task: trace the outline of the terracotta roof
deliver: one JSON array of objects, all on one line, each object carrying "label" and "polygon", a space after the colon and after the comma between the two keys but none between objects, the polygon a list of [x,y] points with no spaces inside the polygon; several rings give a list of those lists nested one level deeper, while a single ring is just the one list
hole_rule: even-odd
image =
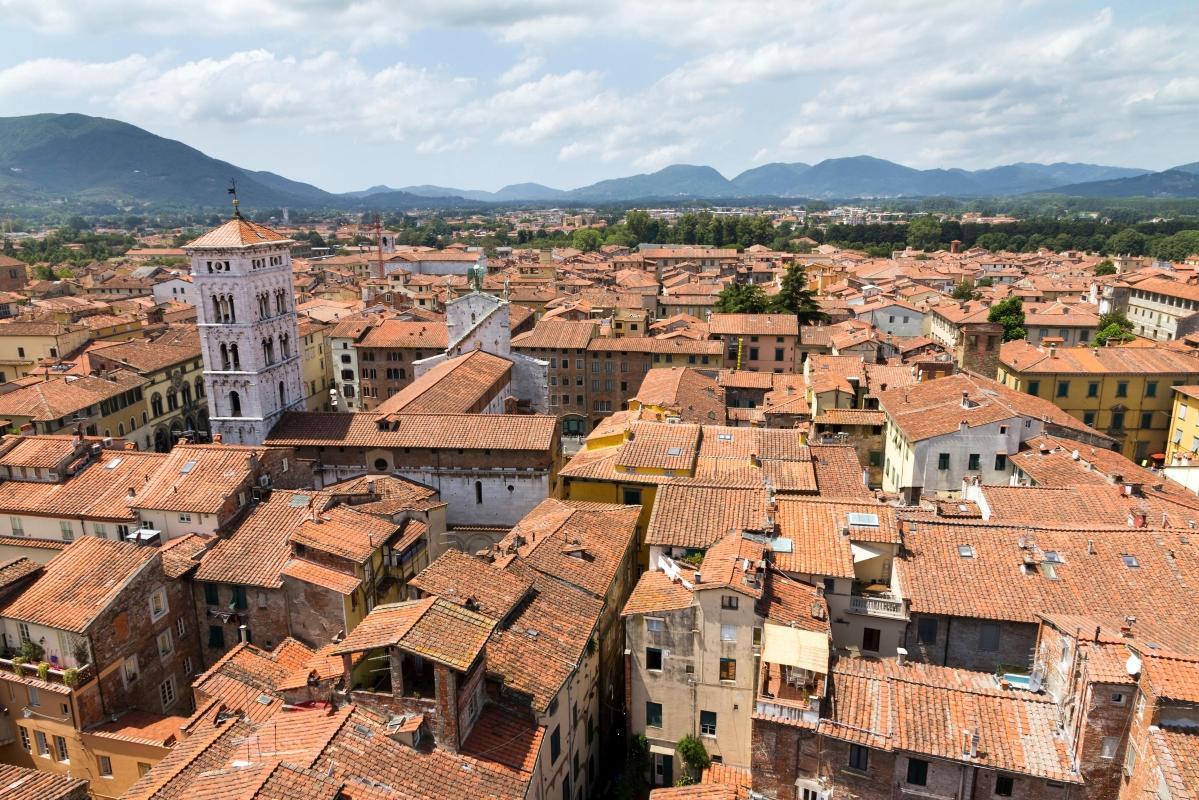
[{"label": "terracotta roof", "polygon": [[762,597],[763,585],[762,573],[758,569],[758,565],[763,559],[768,547],[760,541],[746,538],[741,531],[734,531],[721,538],[706,551],[701,566],[695,573],[702,576],[702,583],[695,582],[695,591],[717,588],[727,588],[758,598]]},{"label": "terracotta roof", "polygon": [[374,409],[378,414],[405,413],[469,413],[490,396],[495,396],[510,379],[513,361],[478,349],[465,354],[443,361],[416,378],[408,385]]},{"label": "terracotta roof", "polygon": [[768,390],[773,389],[774,381],[774,373],[730,369],[720,371],[717,377],[717,384],[727,388],[761,389]]},{"label": "terracotta roof", "polygon": [[640,577],[622,611],[622,616],[668,612],[690,607],[694,599],[692,591],[684,586],[678,581],[673,580],[662,571],[645,571]]},{"label": "terracotta roof", "polygon": [[1033,345],[1025,340],[1005,342],[1000,349],[1000,364],[1010,370],[1025,374],[1095,375],[1116,374],[1199,375],[1199,360],[1192,356],[1160,347],[1063,347],[1055,348]]},{"label": "terracotta roof", "polygon": [[88,375],[57,378],[21,387],[0,395],[0,417],[26,417],[39,422],[55,421],[85,410],[106,400],[146,385],[146,380],[132,371],[116,370],[107,378]]},{"label": "terracotta roof", "polygon": [[0,456],[0,466],[42,469],[53,469],[75,457],[82,447],[87,447],[87,440],[81,441],[74,436],[60,435],[54,436],[32,435],[26,436],[6,435],[0,442],[0,446],[7,447]]},{"label": "terracotta roof", "polygon": [[385,416],[374,413],[351,413],[286,412],[268,436],[268,444],[325,447],[418,448],[525,450],[549,452],[557,431],[557,417],[538,415],[454,414],[403,414],[390,416],[390,430],[380,430],[378,421]]},{"label": "terracotta roof", "polygon": [[226,537],[220,539],[202,558],[194,579],[198,581],[256,586],[267,588],[279,588],[282,584],[281,573],[290,553],[289,536],[312,512],[309,503],[314,493],[275,490],[268,499],[252,508]]},{"label": "terracotta roof", "polygon": [[337,506],[319,514],[319,520],[304,519],[291,534],[290,541],[295,544],[334,555],[358,563],[364,563],[384,544],[399,531],[401,526],[394,522],[363,513],[347,506]]},{"label": "terracotta roof", "polygon": [[735,314],[713,313],[709,319],[709,331],[713,335],[797,336],[799,332],[798,318],[791,314]]},{"label": "terracotta roof", "polygon": [[43,566],[25,557],[19,557],[0,562],[0,589],[5,589],[30,577],[39,574]]},{"label": "terracotta roof", "polygon": [[297,558],[291,558],[283,566],[281,574],[290,578],[315,586],[327,589],[348,597],[361,586],[362,581],[353,575],[338,571],[328,567],[309,561]]},{"label": "terracotta roof", "polygon": [[1199,735],[1192,729],[1176,729],[1153,726],[1149,728],[1149,744],[1152,749],[1160,777],[1166,785],[1171,800],[1199,800]]},{"label": "terracotta roof", "polygon": [[638,353],[665,354],[700,355],[719,357],[723,355],[723,345],[720,341],[697,340],[685,338],[627,337],[608,338],[594,338],[587,347],[589,351],[633,352]]},{"label": "terracotta roof", "polygon": [[673,410],[686,422],[723,424],[725,415],[724,391],[713,379],[693,369],[678,367],[668,367],[648,370],[634,399],[641,404],[661,407]]},{"label": "terracotta roof", "polygon": [[137,710],[122,713],[117,719],[87,730],[88,735],[97,735],[120,740],[164,746],[172,745],[178,737],[186,718],[179,716],[170,716]]},{"label": "terracotta roof", "polygon": [[448,550],[408,582],[410,586],[427,595],[433,595],[458,604],[498,621],[503,621],[529,593],[533,586],[532,581],[496,566],[489,561],[452,550]]},{"label": "terracotta roof", "polygon": [[210,445],[178,445],[168,454],[164,462],[145,484],[137,488],[136,497],[129,499],[129,505],[134,508],[216,514],[224,508],[229,499],[250,482],[255,472],[253,464],[264,452],[256,448],[214,444]]},{"label": "terracotta roof", "polygon": [[640,507],[599,503],[583,503],[548,498],[533,509],[514,527],[499,545],[501,551],[512,549],[531,567],[601,598],[607,596],[637,535],[637,520],[641,511]]},{"label": "terracotta roof", "polygon": [[545,731],[544,726],[532,725],[526,720],[489,703],[484,708],[461,747],[462,753],[502,764],[527,775],[531,775],[535,771]]},{"label": "terracotta roof", "polygon": [[189,326],[188,334],[184,336],[162,336],[155,340],[137,339],[112,344],[96,352],[104,358],[121,363],[136,371],[144,373],[157,371],[191,360],[201,359],[200,339],[195,326]]},{"label": "terracotta roof", "polygon": [[138,573],[159,556],[155,549],[88,536],[79,539],[44,566],[44,573],[4,607],[0,616],[82,634]]},{"label": "terracotta roof", "polygon": [[646,544],[702,549],[710,546],[731,531],[760,530],[766,524],[767,508],[767,492],[762,488],[736,488],[720,486],[700,486],[687,484],[665,483],[657,490],[645,537]]},{"label": "terracotta roof", "polygon": [[213,536],[195,533],[190,533],[173,538],[161,544],[159,551],[162,556],[163,568],[168,577],[175,578],[181,577],[198,566],[200,557],[216,540]]},{"label": "terracotta roof", "polygon": [[353,653],[384,647],[397,647],[417,654],[460,671],[466,671],[484,648],[496,621],[437,597],[423,599],[378,606],[332,651],[336,653]]},{"label": "terracotta roof", "polygon": [[70,775],[44,771],[7,764],[0,764],[0,785],[3,789],[4,800],[61,800],[87,794],[88,781],[70,776]]},{"label": "terracotta roof", "polygon": [[511,339],[511,347],[519,349],[549,349],[553,350],[576,349],[585,349],[598,331],[597,323],[590,321],[577,321],[550,319],[538,321],[533,329]]},{"label": "terracotta roof", "polygon": [[[967,373],[959,373],[908,387],[891,388],[878,394],[881,406],[909,440],[915,442],[957,431],[962,423],[975,427],[1015,418],[1047,419],[1050,423],[1101,439],[1108,437],[1085,425],[1049,401],[1013,390],[995,381]],[[970,405],[967,409],[962,404],[963,391],[967,394]]]},{"label": "terracotta roof", "polygon": [[[359,348],[388,348],[392,349],[413,348],[427,349],[431,351],[444,350],[449,344],[448,329],[445,323],[407,321],[396,319],[386,319],[371,328],[358,344]],[[332,336],[341,336],[339,332],[335,331]]]},{"label": "terracotta roof", "polygon": [[832,408],[823,410],[813,421],[818,424],[849,426],[882,426],[885,421],[885,413],[879,410],[863,409],[845,409]]},{"label": "terracotta roof", "polygon": [[0,489],[0,512],[72,517],[127,522],[134,518],[128,506],[127,488],[139,486],[160,468],[167,458],[165,454],[131,451],[104,450],[98,459],[59,483],[24,481],[6,481]]},{"label": "terracotta roof", "polygon": [[245,247],[267,243],[289,243],[293,240],[273,230],[238,216],[184,245],[184,249],[201,248],[228,248]]}]

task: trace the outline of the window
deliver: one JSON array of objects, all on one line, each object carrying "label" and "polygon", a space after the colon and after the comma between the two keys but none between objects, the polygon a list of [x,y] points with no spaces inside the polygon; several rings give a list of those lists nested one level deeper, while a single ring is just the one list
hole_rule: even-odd
[{"label": "window", "polygon": [[15,536],[22,536],[24,535],[22,518],[16,517],[10,517],[10,523],[12,534]]},{"label": "window", "polygon": [[40,706],[40,691],[37,687],[31,686],[27,687],[28,704],[35,707]]},{"label": "window", "polygon": [[849,758],[848,765],[849,769],[860,772],[867,772],[869,767],[869,749],[861,745],[855,744],[851,744],[849,750]]},{"label": "window", "polygon": [[41,731],[35,731],[35,740],[37,745],[38,755],[46,758],[50,758],[50,750],[48,740],[45,734]]},{"label": "window", "polygon": [[31,743],[28,731],[24,726],[18,726],[21,742],[22,749],[27,752],[31,752]]},{"label": "window", "polygon": [[646,701],[646,726],[659,728],[662,727],[662,705],[658,703]]},{"label": "window", "polygon": [[1135,555],[1127,554],[1122,554],[1121,557],[1126,567],[1133,568],[1139,568],[1139,561]]},{"label": "window", "polygon": [[1100,758],[1108,760],[1114,759],[1119,745],[1120,738],[1117,736],[1107,736],[1102,739]]},{"label": "window", "polygon": [[721,658],[719,668],[719,679],[722,681],[736,681],[736,660],[729,658]]},{"label": "window", "polygon": [[738,602],[739,598],[737,596],[723,595],[721,599],[721,608],[725,610],[734,610],[738,609]]},{"label": "window", "polygon": [[1126,755],[1124,765],[1124,775],[1132,775],[1137,758],[1136,748],[1130,743],[1126,751]]},{"label": "window", "polygon": [[74,534],[72,524],[70,521],[62,520],[64,521],[60,521],[60,530],[62,540],[69,542],[74,540]]},{"label": "window", "polygon": [[1115,705],[1124,705],[1126,701],[1126,694],[1119,692],[1117,692],[1110,695],[1110,702]]},{"label": "window", "polygon": [[160,657],[165,658],[172,654],[174,649],[170,630],[166,630],[158,635],[157,640]]},{"label": "window", "polygon": [[123,669],[124,680],[127,685],[135,683],[139,678],[138,660],[136,654],[128,657],[124,660]]},{"label": "window", "polygon": [[1039,380],[1033,380],[1028,382],[1027,393],[1035,396],[1039,394],[1039,390],[1040,384]]},{"label": "window", "polygon": [[54,736],[55,749],[57,760],[64,763],[69,763],[69,755],[65,738],[60,736]]},{"label": "window", "polygon": [[645,622],[646,632],[659,633],[664,631],[664,620],[660,618],[656,618],[646,617]]},{"label": "window", "polygon": [[168,612],[168,608],[166,592],[164,588],[159,588],[150,596],[150,602],[151,620],[156,621],[162,618]]},{"label": "window", "polygon": [[945,471],[950,468],[950,453],[938,453],[938,470]]},{"label": "window", "polygon": [[980,455],[976,453],[971,453],[968,457],[968,470],[972,471],[976,471],[980,470]]},{"label": "window", "polygon": [[1121,430],[1124,426],[1124,411],[1113,411],[1111,419],[1111,429]]},{"label": "window", "polygon": [[205,583],[204,588],[205,602],[209,605],[220,605],[218,585],[212,583]]},{"label": "window", "polygon": [[879,629],[869,628],[863,628],[862,650],[872,652],[878,652],[880,648],[881,633]]},{"label": "window", "polygon": [[722,642],[736,642],[736,626],[731,624],[721,624],[720,638]]},{"label": "window", "polygon": [[909,785],[922,786],[927,785],[928,767],[928,762],[920,759],[908,758],[906,781]]},{"label": "window", "polygon": [[1060,398],[1064,397],[1068,397],[1069,391],[1069,381],[1060,381],[1057,386],[1056,396]]},{"label": "window", "polygon": [[483,504],[483,486],[481,481],[475,481],[474,486],[475,500],[476,504]]},{"label": "window", "polygon": [[1007,462],[1007,454],[999,453],[995,455],[994,468],[997,471],[1002,471],[1006,470]]},{"label": "window", "polygon": [[640,489],[627,487],[622,490],[622,503],[626,505],[641,505],[642,494]]},{"label": "window", "polygon": [[1185,405],[1180,404],[1178,411],[1178,419],[1182,420],[1186,419],[1188,407]]},{"label": "window", "polygon": [[209,625],[208,647],[216,649],[224,649],[224,629],[222,625]]},{"label": "window", "polygon": [[917,625],[917,644],[932,644],[936,643],[938,636],[938,619],[934,617],[919,617]]},{"label": "window", "polygon": [[147,763],[142,762],[138,762],[137,766],[139,777],[146,775],[151,769],[151,765]]},{"label": "window", "polygon": [[1097,398],[1099,395],[1099,382],[1088,382],[1087,398]]},{"label": "window", "polygon": [[1083,416],[1083,420],[1084,424],[1088,425],[1093,427],[1096,421],[1096,412],[1092,411],[1086,411]]},{"label": "window", "polygon": [[1141,413],[1140,420],[1140,429],[1148,429],[1152,427],[1153,417],[1153,413],[1150,411],[1146,411]]},{"label": "window", "polygon": [[235,610],[244,610],[248,609],[246,590],[245,586],[235,585],[233,587],[231,608]]},{"label": "window", "polygon": [[1122,398],[1128,396],[1128,381],[1121,381],[1117,383],[1116,396]]},{"label": "window", "polygon": [[1145,389],[1145,396],[1148,398],[1153,398],[1157,396],[1157,382],[1147,382]]},{"label": "window", "polygon": [[999,650],[1000,644],[1000,628],[999,623],[990,621],[984,621],[980,623],[979,634],[979,649],[986,652],[994,652]]},{"label": "window", "polygon": [[706,736],[715,736],[717,729],[717,716],[716,712],[701,710],[700,715],[700,734]]},{"label": "window", "polygon": [[550,748],[551,762],[555,765],[561,754],[561,745],[560,726],[555,726],[551,734],[550,743]]},{"label": "window", "polygon": [[659,648],[654,648],[646,647],[646,670],[662,670],[662,650]]},{"label": "window", "polygon": [[160,697],[164,711],[176,701],[176,686],[173,674],[160,684],[159,689]]},{"label": "window", "polygon": [[1001,797],[1012,797],[1014,782],[1012,777],[1004,775],[997,775],[995,780],[994,795]]}]

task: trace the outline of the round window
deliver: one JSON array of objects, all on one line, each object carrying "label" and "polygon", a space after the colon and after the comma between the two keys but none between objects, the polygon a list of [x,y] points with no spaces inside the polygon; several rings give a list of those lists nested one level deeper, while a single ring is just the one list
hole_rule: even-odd
[{"label": "round window", "polygon": [[389,466],[387,461],[383,458],[375,459],[374,466],[377,471],[387,471]]}]

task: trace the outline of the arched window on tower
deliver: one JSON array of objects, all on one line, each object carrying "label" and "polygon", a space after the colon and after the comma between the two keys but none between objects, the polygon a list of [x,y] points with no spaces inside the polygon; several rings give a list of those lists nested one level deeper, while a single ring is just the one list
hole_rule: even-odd
[{"label": "arched window on tower", "polygon": [[183,406],[189,406],[192,402],[192,393],[190,384],[184,382],[180,389]]},{"label": "arched window on tower", "polygon": [[280,337],[280,355],[282,359],[286,359],[290,357],[290,351],[289,334],[282,334]]},{"label": "arched window on tower", "polygon": [[213,321],[217,323],[220,323],[224,321],[224,312],[221,295],[214,295],[212,299],[214,316]]},{"label": "arched window on tower", "polygon": [[285,293],[282,289],[275,292],[275,305],[277,314],[284,314],[286,305]]},{"label": "arched window on tower", "polygon": [[483,500],[483,486],[481,481],[476,481],[474,485],[476,504],[482,504]]},{"label": "arched window on tower", "polygon": [[231,391],[229,394],[230,416],[235,417],[240,417],[242,414],[240,397],[237,391]]},{"label": "arched window on tower", "polygon": [[227,370],[231,369],[231,362],[229,356],[229,351],[228,346],[224,343],[220,343],[220,354],[222,369]]},{"label": "arched window on tower", "polygon": [[203,378],[198,376],[195,380],[195,394],[198,399],[205,397],[205,392]]},{"label": "arched window on tower", "polygon": [[269,338],[262,340],[263,353],[266,364],[269,365],[274,363],[274,349],[273,340]]},{"label": "arched window on tower", "polygon": [[153,417],[160,417],[163,413],[163,403],[161,395],[155,391],[151,398],[151,409]]},{"label": "arched window on tower", "polygon": [[172,411],[177,410],[179,406],[177,393],[174,388],[169,388],[167,394],[167,404],[168,410]]},{"label": "arched window on tower", "polygon": [[285,385],[283,381],[278,382],[279,404],[281,410],[286,408],[287,404]]},{"label": "arched window on tower", "polygon": [[233,369],[236,370],[240,370],[240,362],[238,345],[233,343],[230,347]]},{"label": "arched window on tower", "polygon": [[227,297],[229,318],[229,322],[236,323],[236,312],[234,299],[231,295]]},{"label": "arched window on tower", "polygon": [[269,301],[267,293],[260,293],[257,297],[259,317],[261,319],[266,319],[269,315]]}]

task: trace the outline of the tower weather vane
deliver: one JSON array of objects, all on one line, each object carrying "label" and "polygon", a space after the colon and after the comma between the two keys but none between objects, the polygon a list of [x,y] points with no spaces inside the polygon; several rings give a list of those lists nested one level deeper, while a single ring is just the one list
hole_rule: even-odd
[{"label": "tower weather vane", "polygon": [[232,203],[235,217],[240,218],[239,201],[237,194],[236,183],[235,179],[230,179],[230,184],[227,191],[232,197]]}]

